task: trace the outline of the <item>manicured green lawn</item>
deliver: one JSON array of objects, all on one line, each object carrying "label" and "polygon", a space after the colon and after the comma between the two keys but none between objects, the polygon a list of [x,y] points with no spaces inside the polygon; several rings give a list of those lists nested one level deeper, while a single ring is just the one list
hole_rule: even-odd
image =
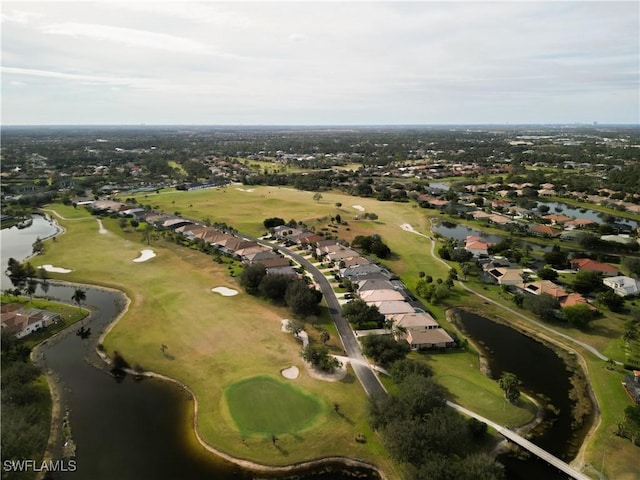
[{"label": "manicured green lawn", "polygon": [[322,411],[320,403],[313,397],[285,383],[266,376],[257,376],[234,383],[224,391],[231,415],[243,434],[268,434],[295,433],[312,425]]}]

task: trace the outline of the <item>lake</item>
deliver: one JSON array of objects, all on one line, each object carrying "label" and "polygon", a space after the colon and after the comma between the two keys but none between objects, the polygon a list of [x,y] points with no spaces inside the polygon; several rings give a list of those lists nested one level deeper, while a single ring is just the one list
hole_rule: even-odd
[{"label": "lake", "polygon": [[[532,442],[566,462],[571,461],[579,450],[591,420],[589,417],[579,429],[573,429],[573,419],[571,413],[575,403],[568,394],[571,389],[570,374],[564,361],[555,351],[544,344],[506,325],[495,322],[474,313],[461,311],[459,321],[466,334],[478,344],[487,358],[492,378],[497,379],[505,371],[514,373],[521,382],[521,390],[535,397],[545,406],[545,421],[533,431]],[[565,479],[566,475],[559,472],[545,462],[535,457],[525,460],[518,459],[508,456],[501,456],[500,461],[508,468],[508,479],[536,480],[541,479]]]}]

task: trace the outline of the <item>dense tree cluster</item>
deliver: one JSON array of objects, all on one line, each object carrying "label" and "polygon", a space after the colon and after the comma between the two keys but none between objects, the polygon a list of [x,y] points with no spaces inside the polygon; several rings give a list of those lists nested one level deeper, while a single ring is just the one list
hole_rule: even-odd
[{"label": "dense tree cluster", "polygon": [[353,247],[358,249],[367,254],[374,254],[380,258],[389,258],[391,251],[387,244],[384,243],[379,235],[375,234],[373,235],[365,236],[359,235],[355,237],[351,243]]},{"label": "dense tree cluster", "polygon": [[[50,424],[50,410],[46,407],[50,402],[49,391],[46,385],[37,382],[41,372],[38,368],[29,361],[30,349],[24,346],[21,341],[3,331],[0,335],[1,351],[1,389],[2,427],[1,431],[2,453],[3,460],[16,460],[41,458],[45,448],[48,437]],[[28,472],[21,476],[15,472],[15,478],[29,478],[33,476],[33,472]]]},{"label": "dense tree cluster", "polygon": [[381,328],[384,326],[385,316],[381,313],[376,305],[370,305],[360,298],[356,298],[342,307],[342,315],[358,329],[377,328]]},{"label": "dense tree cluster", "polygon": [[410,350],[409,344],[404,341],[398,342],[390,335],[369,335],[362,338],[362,343],[363,351],[367,356],[372,358],[376,363],[385,366],[389,366],[399,360],[404,359]]},{"label": "dense tree cluster", "polygon": [[289,307],[294,314],[302,316],[314,315],[318,313],[319,309],[319,304],[322,299],[322,293],[318,290],[310,288],[303,280],[284,275],[271,275],[267,274],[266,269],[262,264],[245,266],[239,278],[241,284],[250,295],[261,295],[274,301],[278,302],[282,302]]},{"label": "dense tree cluster", "polygon": [[490,456],[474,451],[474,441],[486,433],[486,427],[476,421],[466,420],[445,404],[445,390],[431,379],[431,372],[412,367],[409,360],[403,360],[399,367],[393,366],[391,370],[398,393],[391,395],[373,395],[369,401],[368,414],[372,427],[380,432],[386,447],[394,458],[402,464],[405,470],[405,477],[414,480],[473,480],[480,479],[499,480],[504,478],[503,467]]}]

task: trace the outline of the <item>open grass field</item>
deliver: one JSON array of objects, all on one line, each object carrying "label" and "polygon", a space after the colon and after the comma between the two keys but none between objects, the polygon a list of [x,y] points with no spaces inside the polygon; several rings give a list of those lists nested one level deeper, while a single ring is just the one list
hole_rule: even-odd
[{"label": "open grass field", "polygon": [[288,383],[265,376],[259,376],[242,380],[232,384],[226,389],[225,394],[231,415],[240,430],[245,435],[258,434],[269,435],[288,433],[295,434],[312,426],[322,411],[320,403],[312,396],[293,387]]}]

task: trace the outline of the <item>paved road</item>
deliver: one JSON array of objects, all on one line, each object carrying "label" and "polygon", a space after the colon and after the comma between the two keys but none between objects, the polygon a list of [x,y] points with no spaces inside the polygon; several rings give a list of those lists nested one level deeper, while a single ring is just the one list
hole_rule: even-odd
[{"label": "paved road", "polygon": [[264,240],[258,240],[263,244],[276,249],[282,253],[292,258],[306,269],[312,276],[322,292],[332,318],[334,321],[345,351],[347,356],[352,360],[350,363],[359,381],[368,395],[383,393],[387,392],[362,353],[359,344],[351,327],[348,322],[341,314],[341,307],[333,289],[325,275],[321,272],[308,260],[299,254],[287,248],[269,242]]}]

